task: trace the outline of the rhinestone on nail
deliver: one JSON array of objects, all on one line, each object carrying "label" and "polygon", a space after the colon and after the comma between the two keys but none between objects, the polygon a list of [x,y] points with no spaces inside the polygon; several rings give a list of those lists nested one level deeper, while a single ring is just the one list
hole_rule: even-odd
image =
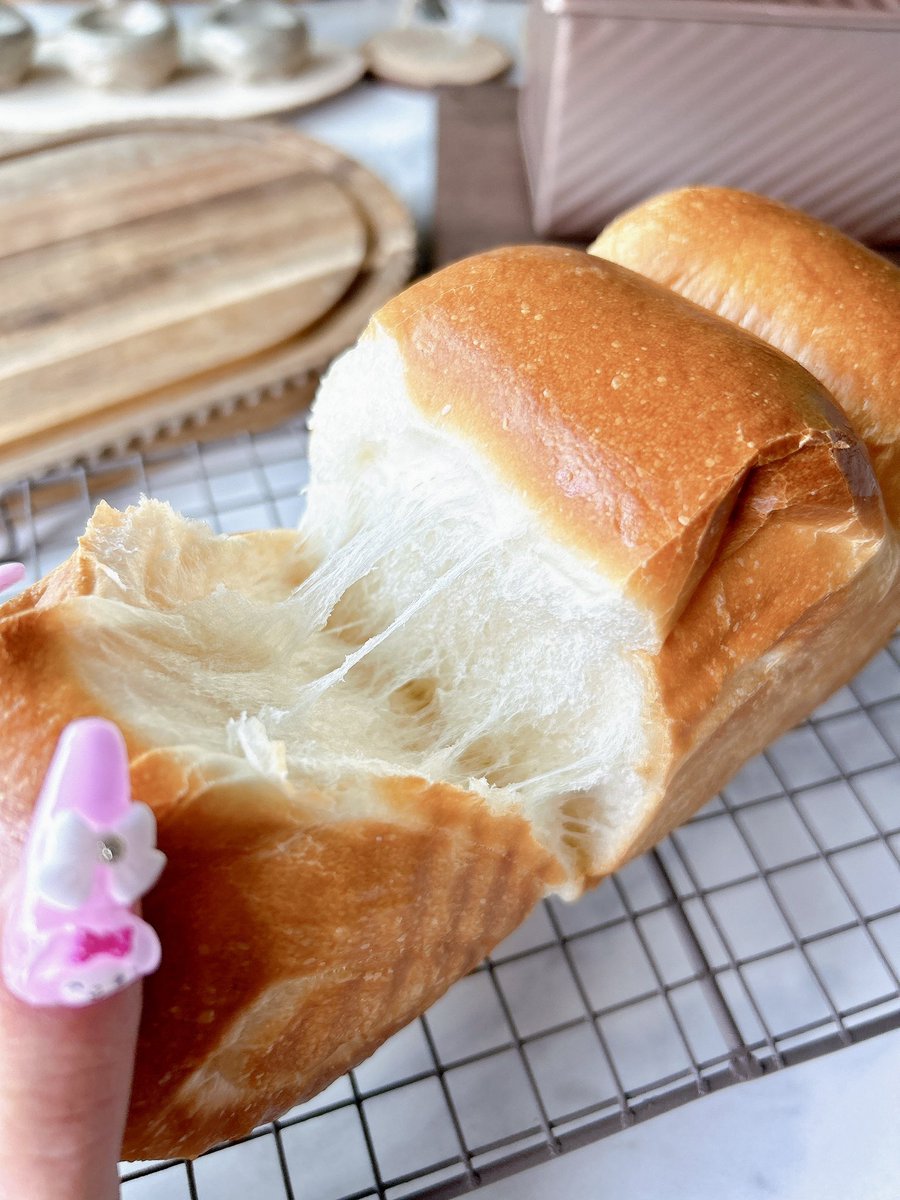
[{"label": "rhinestone on nail", "polygon": [[113,834],[103,834],[98,842],[98,850],[100,861],[106,865],[117,863],[123,856],[125,849],[124,840]]}]

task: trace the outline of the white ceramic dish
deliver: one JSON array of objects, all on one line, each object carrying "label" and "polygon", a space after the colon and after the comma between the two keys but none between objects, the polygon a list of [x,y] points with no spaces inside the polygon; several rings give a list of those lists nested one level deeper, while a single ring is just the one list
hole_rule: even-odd
[{"label": "white ceramic dish", "polygon": [[98,5],[75,15],[59,39],[60,52],[71,77],[79,83],[89,87],[128,91],[147,91],[162,85],[173,75],[178,63],[178,32],[170,10],[155,0],[125,0],[121,3]]},{"label": "white ceramic dish", "polygon": [[295,78],[309,63],[310,41],[307,23],[297,9],[281,0],[226,0],[210,12],[195,31],[193,41],[195,55],[212,68],[245,82],[258,82],[275,79]]},{"label": "white ceramic dish", "polygon": [[103,124],[155,119],[207,118],[220,120],[249,118],[304,108],[345,90],[361,79],[367,67],[362,56],[355,51],[323,43],[314,44],[308,66],[294,78],[247,84],[197,66],[186,66],[162,87],[143,93],[120,93],[113,96],[78,83],[60,68],[56,44],[46,43],[39,48],[37,68],[16,90],[0,94],[0,134],[27,134],[71,131]]}]

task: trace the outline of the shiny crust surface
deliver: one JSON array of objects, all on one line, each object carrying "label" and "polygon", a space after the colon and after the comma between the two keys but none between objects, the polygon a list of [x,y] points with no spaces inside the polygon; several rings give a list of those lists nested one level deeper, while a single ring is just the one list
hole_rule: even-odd
[{"label": "shiny crust surface", "polygon": [[539,246],[502,249],[451,266],[409,288],[380,311],[375,323],[395,338],[405,364],[408,390],[414,402],[436,426],[473,444],[503,479],[538,513],[551,536],[577,550],[651,612],[662,634],[668,633],[712,561],[749,476],[777,462],[784,465],[771,473],[774,491],[799,493],[791,478],[806,475],[805,457],[816,453],[824,478],[816,499],[843,515],[879,526],[878,502],[867,458],[825,390],[802,368],[759,340],[630,271],[573,250]]},{"label": "shiny crust surface", "polygon": [[830,390],[869,449],[892,521],[900,527],[900,269],[830,226],[768,198],[725,188],[696,187],[663,194],[638,206],[613,221],[594,242],[590,252],[637,271],[752,332],[797,360]]}]

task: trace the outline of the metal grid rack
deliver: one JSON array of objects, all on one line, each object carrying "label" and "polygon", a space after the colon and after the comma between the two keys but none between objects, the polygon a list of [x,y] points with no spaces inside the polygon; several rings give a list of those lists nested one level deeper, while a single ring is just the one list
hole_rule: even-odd
[{"label": "metal grid rack", "polygon": [[[123,1200],[223,1200],[250,1195],[262,1200],[356,1200],[417,1195],[449,1197],[720,1088],[900,1026],[900,635],[855,680],[743,770],[709,806],[661,845],[573,905],[550,900],[428,1012],[320,1096],[239,1142],[213,1151],[194,1163],[122,1164]],[[34,579],[65,558],[98,499],[122,506],[145,492],[225,531],[297,522],[306,478],[305,427],[299,418],[276,431],[200,446],[161,450],[8,488],[0,498],[6,557],[22,559]]]}]

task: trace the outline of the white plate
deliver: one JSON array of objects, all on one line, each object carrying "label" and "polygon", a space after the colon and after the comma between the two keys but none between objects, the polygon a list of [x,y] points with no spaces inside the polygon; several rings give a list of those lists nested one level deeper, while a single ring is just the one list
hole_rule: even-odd
[{"label": "white plate", "polygon": [[295,78],[262,83],[240,83],[227,76],[192,66],[182,70],[166,84],[148,93],[113,93],[84,87],[54,65],[48,57],[20,87],[0,96],[0,131],[7,133],[34,133],[67,132],[96,125],[141,120],[197,118],[236,119],[262,116],[306,107],[352,87],[365,73],[366,65],[361,53],[328,44],[316,44],[310,65]]}]

